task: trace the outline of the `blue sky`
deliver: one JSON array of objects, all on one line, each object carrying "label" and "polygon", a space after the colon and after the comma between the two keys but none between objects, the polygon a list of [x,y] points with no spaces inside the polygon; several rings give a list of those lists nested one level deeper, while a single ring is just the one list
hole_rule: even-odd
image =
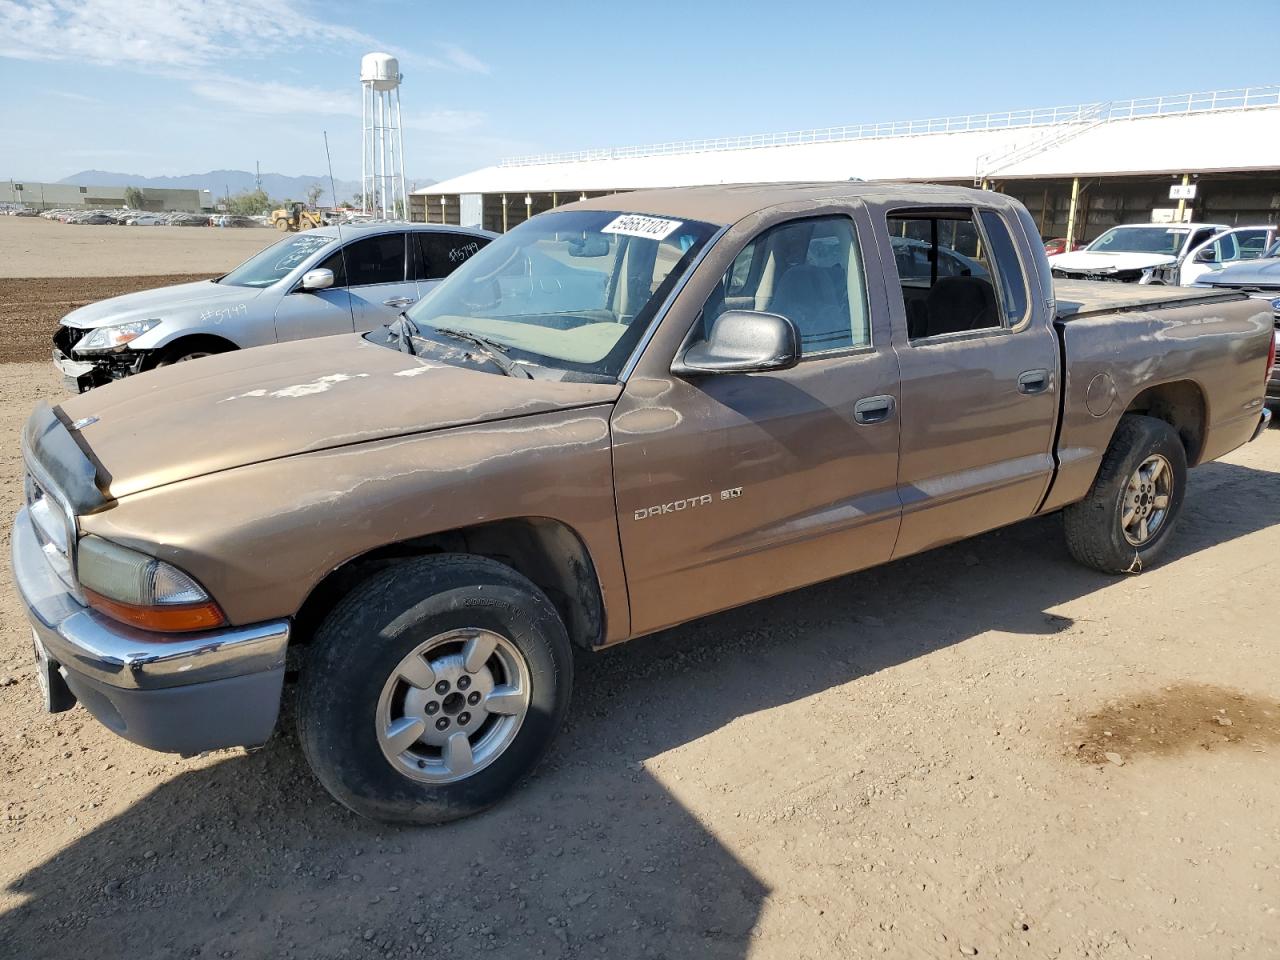
[{"label": "blue sky", "polygon": [[1280,81],[1280,4],[1272,0],[1227,12],[1201,2],[980,2],[682,2],[446,3],[374,0],[0,0],[0,178],[56,179],[89,167],[155,176],[252,167],[294,175],[324,172],[321,131],[328,129],[337,177],[359,178],[359,55],[380,48],[401,56],[409,177],[442,179],[514,154],[752,133],[1229,88]]}]

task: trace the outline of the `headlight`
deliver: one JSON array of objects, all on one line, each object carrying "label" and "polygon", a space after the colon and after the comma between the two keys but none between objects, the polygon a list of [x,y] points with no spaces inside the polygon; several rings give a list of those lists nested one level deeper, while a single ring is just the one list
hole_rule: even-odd
[{"label": "headlight", "polygon": [[220,608],[192,577],[170,564],[95,536],[84,536],[79,543],[77,553],[77,576],[89,605],[114,619],[149,630],[177,632],[205,629],[224,625],[225,618]]},{"label": "headlight", "polygon": [[1271,305],[1274,311],[1280,312],[1280,296],[1271,300]]},{"label": "headlight", "polygon": [[97,328],[93,330],[77,343],[73,350],[74,354],[105,352],[117,349],[143,335],[160,323],[161,319],[148,319]]}]

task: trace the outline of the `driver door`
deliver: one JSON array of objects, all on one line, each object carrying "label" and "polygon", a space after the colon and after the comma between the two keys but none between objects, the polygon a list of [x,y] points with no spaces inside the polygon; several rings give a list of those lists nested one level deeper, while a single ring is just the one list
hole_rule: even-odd
[{"label": "driver door", "polygon": [[785,221],[758,234],[739,253],[701,311],[691,337],[697,340],[724,309],[750,309],[782,314],[793,321],[800,335],[802,358],[794,368],[774,372],[631,376],[611,420],[619,527],[630,598],[633,633],[643,633],[889,560],[902,513],[895,483],[898,465],[898,375],[883,284],[867,285],[862,262],[877,262],[860,204],[836,214]]}]

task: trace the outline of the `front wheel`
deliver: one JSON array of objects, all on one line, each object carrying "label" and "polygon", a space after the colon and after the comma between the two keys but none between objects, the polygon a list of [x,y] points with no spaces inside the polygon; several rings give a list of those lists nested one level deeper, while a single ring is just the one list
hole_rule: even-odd
[{"label": "front wheel", "polygon": [[398,563],[357,586],[324,621],[310,647],[300,680],[297,727],[303,751],[317,778],[334,797],[356,813],[382,821],[421,824],[440,823],[476,813],[501,799],[534,767],[547,750],[567,711],[572,680],[572,654],[565,628],[550,600],[536,586],[512,569],[488,559],[459,555],[444,555]]},{"label": "front wheel", "polygon": [[1064,509],[1064,521],[1069,551],[1078,562],[1107,573],[1136,573],[1153,563],[1164,549],[1181,512],[1187,477],[1186,452],[1177,433],[1168,423],[1148,416],[1128,415],[1122,418],[1090,490],[1083,500]]}]

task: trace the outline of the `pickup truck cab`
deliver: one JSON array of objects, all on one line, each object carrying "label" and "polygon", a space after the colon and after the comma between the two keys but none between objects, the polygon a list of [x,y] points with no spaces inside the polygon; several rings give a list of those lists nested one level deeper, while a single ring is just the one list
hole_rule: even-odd
[{"label": "pickup truck cab", "polygon": [[53,337],[53,361],[71,388],[82,392],[143,371],[237,349],[306,338],[365,331],[388,323],[497,235],[480,229],[421,224],[377,222],[323,227],[289,235],[218,278],[135,292],[90,304],[67,313]]},{"label": "pickup truck cab", "polygon": [[1188,224],[1140,224],[1116,226],[1106,231],[1082,250],[1050,257],[1049,261],[1054,278],[1154,284],[1181,285],[1181,267],[1192,251],[1228,229],[1225,225],[1192,223]]},{"label": "pickup truck cab", "polygon": [[838,183],[677,188],[585,200],[533,218],[487,246],[394,324],[367,333],[270,346],[149,373],[34,412],[23,435],[28,501],[14,523],[13,560],[51,709],[81,704],[120,735],[156,749],[186,753],[265,741],[275,728],[286,668],[296,677],[299,741],[320,782],[352,810],[384,820],[425,823],[465,816],[499,799],[530,770],[549,746],[570,702],[574,644],[591,650],[1045,513],[1063,510],[1068,550],[1084,564],[1114,574],[1137,572],[1157,559],[1175,529],[1190,468],[1254,438],[1269,419],[1261,401],[1273,343],[1270,307],[1240,294],[1064,283],[1055,290],[1033,221],[1017,202],[997,193],[917,185]]}]

